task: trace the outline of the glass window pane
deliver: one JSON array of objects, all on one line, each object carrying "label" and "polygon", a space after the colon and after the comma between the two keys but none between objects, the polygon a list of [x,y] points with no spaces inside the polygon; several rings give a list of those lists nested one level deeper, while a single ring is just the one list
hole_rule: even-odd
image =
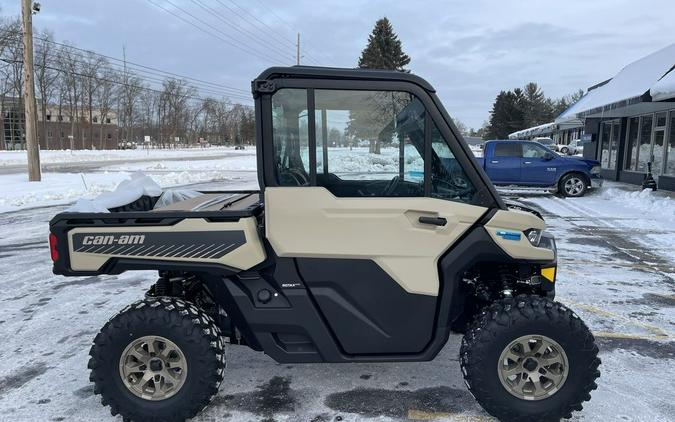
[{"label": "glass window pane", "polygon": [[667,118],[667,114],[666,112],[656,113],[656,119],[655,126],[658,127],[664,127],[666,126]]},{"label": "glass window pane", "polygon": [[273,141],[275,153],[277,180],[281,186],[304,186],[309,185],[309,164],[307,94],[305,89],[281,89],[272,96],[273,132]]},{"label": "glass window pane", "polygon": [[621,126],[620,123],[613,123],[612,126],[612,130],[610,144],[610,148],[609,169],[615,169],[616,167],[617,155],[617,151],[619,143],[620,131]]},{"label": "glass window pane", "polygon": [[512,143],[503,142],[501,143],[497,143],[495,146],[494,156],[499,157],[522,157],[522,151],[521,144],[516,142]]},{"label": "glass window pane", "polygon": [[629,120],[628,137],[627,144],[626,163],[625,168],[628,170],[635,170],[637,163],[637,150],[638,152],[637,143],[638,139],[639,119],[638,117],[634,117]]},{"label": "glass window pane", "polygon": [[669,140],[667,146],[667,157],[666,168],[664,174],[672,175],[675,176],[675,110],[670,113],[670,125]]},{"label": "glass window pane", "polygon": [[431,168],[432,172],[431,181],[431,196],[437,198],[455,201],[470,203],[475,195],[476,190],[463,169],[451,151],[447,143],[435,125],[434,124],[431,137],[432,143],[432,161]]},{"label": "glass window pane", "polygon": [[522,144],[523,154],[523,158],[543,158],[546,154],[546,150],[540,146],[535,144]]},{"label": "glass window pane", "polygon": [[654,141],[652,155],[653,153],[652,164],[652,171],[653,175],[660,175],[661,173],[663,163],[665,131],[663,129],[654,132]]},{"label": "glass window pane", "polygon": [[609,168],[609,155],[610,153],[609,144],[611,133],[611,125],[607,123],[601,123],[601,149],[600,160],[602,168]]},{"label": "glass window pane", "polygon": [[641,118],[640,131],[640,141],[638,155],[638,164],[637,171],[644,172],[646,173],[647,169],[647,164],[650,160],[651,152],[651,141],[653,117],[652,115],[648,115]]},{"label": "glass window pane", "polygon": [[327,140],[325,172],[317,172],[317,184],[326,187],[337,196],[423,196],[424,168],[423,157],[425,109],[421,102],[409,93],[389,91],[325,90],[315,90],[316,115],[325,116],[325,131]]}]

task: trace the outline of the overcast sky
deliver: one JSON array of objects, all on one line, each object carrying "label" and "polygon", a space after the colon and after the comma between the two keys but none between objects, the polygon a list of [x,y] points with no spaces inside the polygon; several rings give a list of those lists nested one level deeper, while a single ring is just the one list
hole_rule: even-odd
[{"label": "overcast sky", "polygon": [[[42,10],[34,19],[35,27],[52,29],[58,42],[68,40],[78,46],[120,58],[125,44],[128,60],[174,72],[248,90],[252,79],[268,66],[294,64],[295,33],[300,32],[307,49],[303,64],[354,67],[375,21],[382,16],[389,17],[411,59],[410,70],[433,83],[451,116],[471,127],[479,127],[487,119],[494,98],[500,90],[521,86],[530,81],[538,82],[548,96],[558,97],[589,86],[613,76],[624,65],[675,41],[675,0],[625,0],[559,1],[513,0],[423,1],[215,0],[41,0]],[[207,34],[150,3],[158,4],[186,19],[195,20],[173,7],[172,3],[212,26],[198,25],[221,38]],[[2,15],[18,14],[19,0],[0,0]],[[199,6],[200,2],[218,12],[208,12]]]}]

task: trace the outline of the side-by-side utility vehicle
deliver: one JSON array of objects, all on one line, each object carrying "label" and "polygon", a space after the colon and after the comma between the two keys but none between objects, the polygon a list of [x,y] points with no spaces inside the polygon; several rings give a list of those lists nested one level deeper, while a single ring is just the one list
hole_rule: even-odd
[{"label": "side-by-side utility vehicle", "polygon": [[225,376],[225,343],[245,345],[283,363],[326,362],[411,362],[432,360],[446,344],[452,331],[464,333],[459,358],[467,387],[487,412],[503,420],[558,420],[581,408],[596,385],[599,362],[593,334],[573,311],[555,301],[556,247],[539,212],[504,203],[457,130],[429,83],[414,75],[400,72],[306,67],[269,68],[251,83],[255,104],[259,192],[210,192],[158,208],[147,198],[108,213],[60,213],[50,222],[50,241],[54,273],[69,276],[116,274],[131,270],[158,270],[159,278],[146,295],[109,320],[94,339],[89,364],[92,382],[104,405],[127,420],[183,420],[196,415],[213,398]]}]

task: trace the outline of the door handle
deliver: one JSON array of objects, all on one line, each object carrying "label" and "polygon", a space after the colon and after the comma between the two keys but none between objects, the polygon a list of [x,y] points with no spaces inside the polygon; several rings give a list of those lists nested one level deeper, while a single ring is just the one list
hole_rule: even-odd
[{"label": "door handle", "polygon": [[496,160],[492,160],[491,163],[495,164],[500,162]]},{"label": "door handle", "polygon": [[531,161],[525,161],[524,164],[531,164]]},{"label": "door handle", "polygon": [[420,224],[427,224],[439,226],[445,226],[447,223],[447,219],[442,217],[438,217],[420,216],[418,220]]}]

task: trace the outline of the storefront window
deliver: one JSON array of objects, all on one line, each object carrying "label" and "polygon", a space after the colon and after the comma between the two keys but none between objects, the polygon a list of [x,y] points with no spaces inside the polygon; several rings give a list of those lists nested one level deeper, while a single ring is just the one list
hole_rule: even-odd
[{"label": "storefront window", "polygon": [[675,176],[675,110],[670,112],[670,125],[669,140],[667,145],[666,160],[666,167],[664,173],[665,174],[671,175]]},{"label": "storefront window", "polygon": [[618,122],[616,122],[611,125],[612,129],[612,132],[610,140],[610,148],[609,169],[616,169],[617,155],[617,151],[619,143],[619,139],[621,124]]},{"label": "storefront window", "polygon": [[627,149],[625,165],[625,170],[635,170],[637,163],[638,141],[639,117],[634,117],[629,120],[628,134],[627,145]]},{"label": "storefront window", "polygon": [[638,162],[637,171],[643,172],[647,172],[647,164],[650,160],[651,156],[651,139],[652,131],[653,115],[646,115],[641,118],[640,131],[640,139],[638,155]]},{"label": "storefront window", "polygon": [[602,168],[608,168],[609,164],[609,160],[610,150],[609,145],[611,133],[611,125],[602,122],[601,127],[601,153],[600,158]]}]

